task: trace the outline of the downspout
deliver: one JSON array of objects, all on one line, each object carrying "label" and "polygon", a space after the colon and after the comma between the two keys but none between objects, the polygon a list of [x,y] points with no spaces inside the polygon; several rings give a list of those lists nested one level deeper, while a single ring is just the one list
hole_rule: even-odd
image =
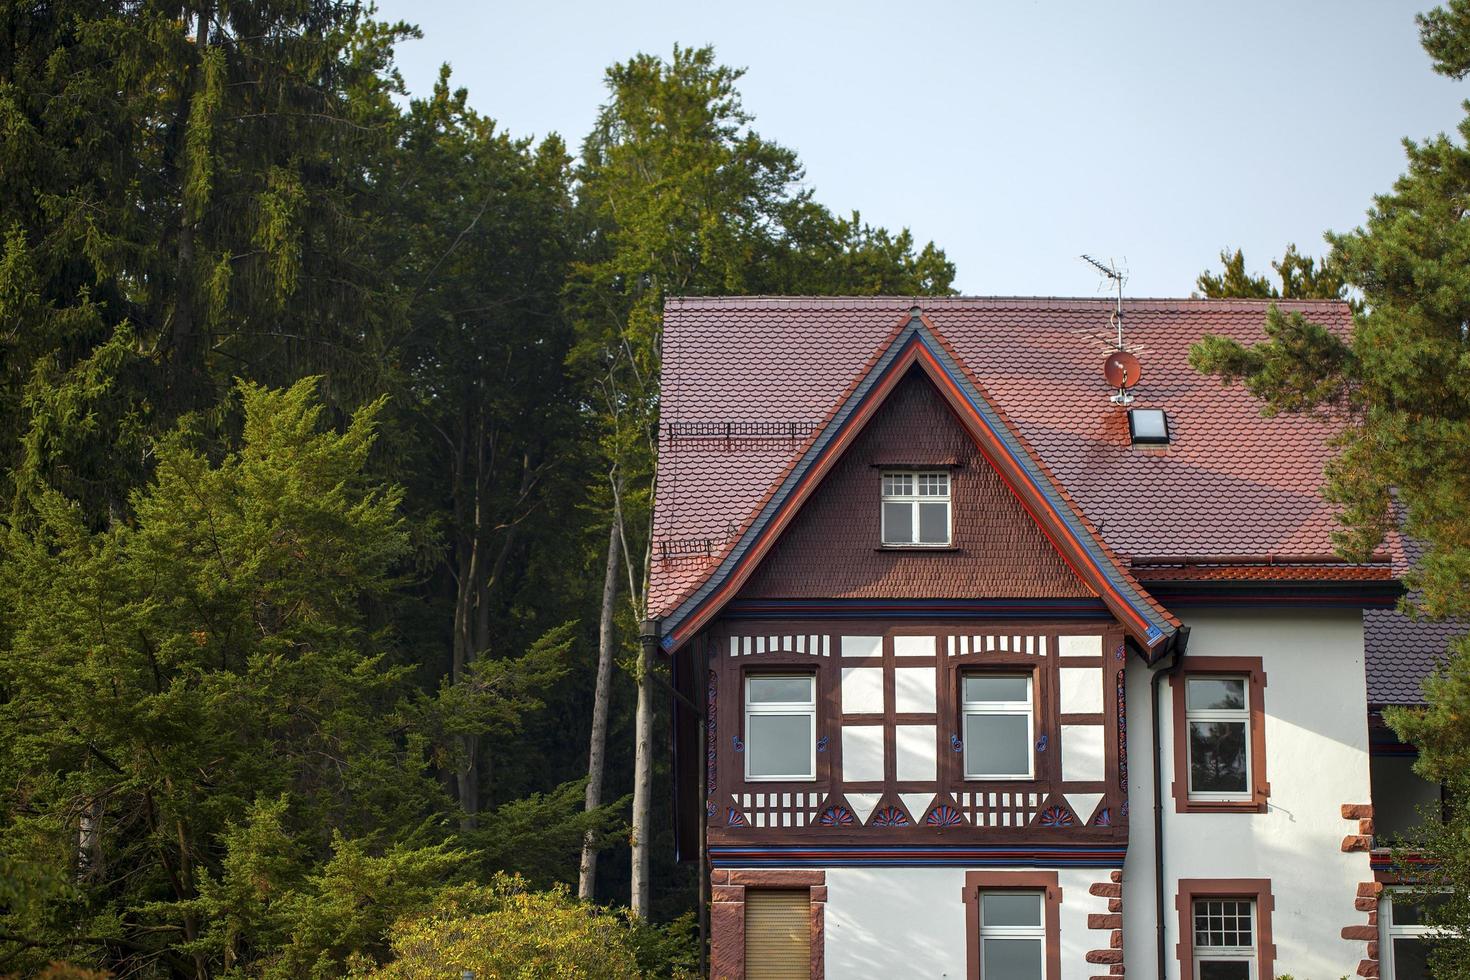
[{"label": "downspout", "polygon": [[709,792],[709,765],[706,751],[708,694],[708,637],[700,641],[694,690],[698,696],[697,756],[704,762],[700,767],[700,782],[697,795],[698,804],[698,883],[699,977],[708,977],[708,945],[710,890],[710,878],[707,854],[707,822],[708,814],[706,799]]},{"label": "downspout", "polygon": [[1167,670],[1155,668],[1151,681],[1152,774],[1154,813],[1154,873],[1156,912],[1157,978],[1163,980],[1167,975],[1167,944],[1166,939],[1162,775],[1162,749],[1160,739],[1160,683],[1166,674],[1172,678],[1176,674],[1184,656],[1189,634],[1188,627],[1180,627],[1169,652],[1173,656]]}]

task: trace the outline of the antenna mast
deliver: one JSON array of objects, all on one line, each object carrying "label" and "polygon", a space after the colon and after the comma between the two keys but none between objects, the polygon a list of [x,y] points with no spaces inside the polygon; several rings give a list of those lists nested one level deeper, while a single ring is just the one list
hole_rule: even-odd
[{"label": "antenna mast", "polygon": [[1127,278],[1125,273],[1119,271],[1114,261],[1110,260],[1107,265],[1084,253],[1081,258],[1100,272],[1105,278],[1113,283],[1116,291],[1116,307],[1109,321],[1115,332],[1114,347],[1116,354],[1110,357],[1108,370],[1110,381],[1116,372],[1118,391],[1110,399],[1117,405],[1127,405],[1132,403],[1133,397],[1127,389],[1137,383],[1139,372],[1137,361],[1126,349],[1124,339],[1123,287]]}]

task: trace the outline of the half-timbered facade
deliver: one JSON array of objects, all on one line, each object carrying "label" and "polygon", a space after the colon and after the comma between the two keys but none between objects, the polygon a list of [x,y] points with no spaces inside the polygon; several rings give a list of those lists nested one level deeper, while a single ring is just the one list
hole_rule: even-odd
[{"label": "half-timbered facade", "polygon": [[[1393,553],[1367,565],[1344,565],[1330,554],[1333,515],[1317,493],[1332,431],[1313,419],[1262,420],[1248,397],[1190,372],[1187,346],[1208,331],[1251,340],[1262,333],[1263,304],[1149,300],[1127,306],[1127,339],[1138,346],[1144,378],[1121,400],[1101,376],[1108,306],[1068,300],[673,299],[666,310],[665,368],[649,636],[670,656],[675,684],[676,811],[680,853],[706,872],[712,977],[895,976],[1051,980],[1125,975],[1210,978],[1375,975],[1380,883],[1372,866],[1369,707],[1364,610],[1385,618],[1398,593]],[[1348,322],[1342,303],[1302,306],[1336,328]]]}]

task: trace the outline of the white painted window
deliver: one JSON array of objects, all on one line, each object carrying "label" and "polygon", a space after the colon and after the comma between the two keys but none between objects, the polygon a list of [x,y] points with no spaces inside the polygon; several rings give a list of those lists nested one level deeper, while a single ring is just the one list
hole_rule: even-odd
[{"label": "white painted window", "polygon": [[948,546],[951,542],[950,475],[945,471],[922,472],[897,471],[882,473],[882,543],[886,545],[911,546]]},{"label": "white painted window", "polygon": [[981,963],[981,977],[1007,980],[1044,980],[1046,940],[1043,893],[1038,891],[1000,890],[981,892],[979,896],[980,908],[979,922]]},{"label": "white painted window", "polygon": [[966,779],[1031,779],[1034,771],[1034,725],[1032,676],[1028,674],[969,673],[962,676],[963,745]]},{"label": "white painted window", "polygon": [[1379,904],[1380,954],[1380,969],[1383,980],[1424,980],[1429,977],[1428,960],[1436,930],[1425,924],[1423,903],[1414,901],[1408,889],[1389,889],[1384,892]]},{"label": "white painted window", "polygon": [[1189,777],[1189,799],[1204,801],[1239,801],[1252,799],[1251,784],[1251,744],[1249,692],[1249,677],[1240,676],[1197,675],[1186,677],[1186,720],[1188,731]]},{"label": "white painted window", "polygon": [[1193,980],[1257,980],[1255,902],[1245,899],[1202,898],[1193,901],[1194,957]]},{"label": "white painted window", "polygon": [[746,679],[744,756],[746,780],[815,780],[815,748],[816,704],[815,677],[810,674],[750,674]]}]

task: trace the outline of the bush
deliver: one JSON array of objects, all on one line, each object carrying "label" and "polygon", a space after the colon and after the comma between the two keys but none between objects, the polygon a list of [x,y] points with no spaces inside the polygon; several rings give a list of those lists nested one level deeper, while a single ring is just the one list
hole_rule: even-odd
[{"label": "bush", "polygon": [[402,918],[389,930],[393,959],[381,968],[353,974],[373,980],[413,980],[424,977],[456,978],[470,970],[478,980],[494,978],[564,978],[620,980],[641,974],[632,932],[621,915],[574,900],[563,886],[544,892],[530,891],[521,878],[498,873],[488,885],[459,886],[444,890],[426,913]]}]

